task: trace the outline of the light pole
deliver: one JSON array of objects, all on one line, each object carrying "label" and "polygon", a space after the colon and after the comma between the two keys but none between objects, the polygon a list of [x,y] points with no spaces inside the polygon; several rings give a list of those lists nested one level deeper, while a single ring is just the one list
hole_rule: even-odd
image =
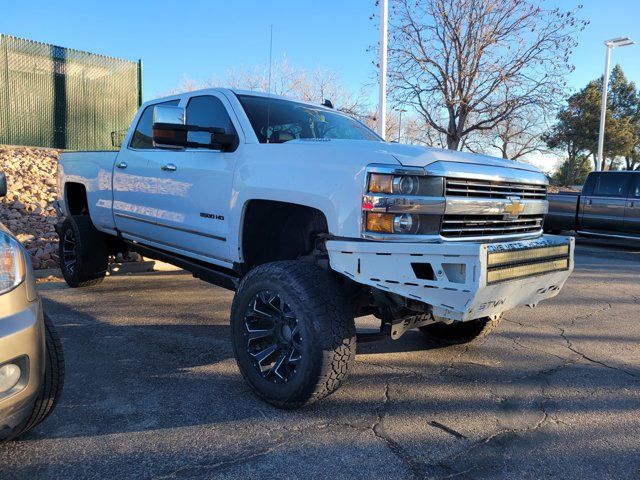
[{"label": "light pole", "polygon": [[402,114],[408,111],[405,109],[399,109],[397,110],[399,113],[399,118],[398,137],[398,143],[402,142],[401,141],[401,137],[402,119]]},{"label": "light pole", "polygon": [[603,81],[603,86],[601,104],[601,109],[598,142],[598,152],[596,162],[596,171],[602,170],[603,162],[603,153],[605,126],[606,113],[608,90],[608,85],[610,65],[610,57],[612,48],[627,46],[636,43],[628,37],[621,37],[605,41],[604,43],[606,48],[605,67]]},{"label": "light pole", "polygon": [[380,14],[380,69],[378,119],[378,133],[384,140],[386,135],[386,98],[387,68],[388,27],[388,0],[380,0],[381,11]]}]

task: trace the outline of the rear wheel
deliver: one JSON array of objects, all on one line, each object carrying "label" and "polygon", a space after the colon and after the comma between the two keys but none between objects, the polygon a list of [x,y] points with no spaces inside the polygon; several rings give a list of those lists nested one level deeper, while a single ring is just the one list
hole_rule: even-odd
[{"label": "rear wheel", "polygon": [[64,221],[60,230],[59,257],[61,270],[64,278],[68,285],[72,287],[84,287],[98,284],[104,279],[108,266],[108,250],[104,235],[96,229],[88,215],[68,216]]},{"label": "rear wheel", "polygon": [[420,331],[428,338],[439,343],[448,345],[468,343],[476,339],[481,338],[489,334],[500,322],[502,317],[499,316],[495,317],[485,317],[469,321],[448,324],[440,322],[420,327]]},{"label": "rear wheel", "polygon": [[279,408],[290,409],[300,407],[326,397],[338,389],[355,357],[355,325],[348,301],[342,293],[336,280],[329,273],[308,262],[283,261],[258,266],[243,279],[234,298],[231,315],[231,324],[235,357],[241,373],[254,392],[265,401]]},{"label": "rear wheel", "polygon": [[46,351],[45,349],[45,368],[44,377],[37,397],[30,415],[24,422],[17,427],[7,440],[14,439],[28,432],[47,418],[54,409],[59,399],[63,389],[64,382],[65,366],[62,346],[59,337],[55,328],[49,317],[45,313],[44,318]]}]

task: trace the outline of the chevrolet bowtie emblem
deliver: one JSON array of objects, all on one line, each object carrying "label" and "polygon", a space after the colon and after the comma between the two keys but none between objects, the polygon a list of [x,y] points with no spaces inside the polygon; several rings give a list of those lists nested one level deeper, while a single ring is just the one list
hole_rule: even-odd
[{"label": "chevrolet bowtie emblem", "polygon": [[511,204],[506,206],[503,210],[505,214],[512,218],[516,218],[525,210],[525,205],[518,200],[514,199],[511,199]]}]

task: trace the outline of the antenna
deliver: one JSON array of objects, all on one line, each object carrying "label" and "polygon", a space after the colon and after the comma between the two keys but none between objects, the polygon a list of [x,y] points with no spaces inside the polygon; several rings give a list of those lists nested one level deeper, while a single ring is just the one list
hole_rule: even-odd
[{"label": "antenna", "polygon": [[270,26],[270,37],[269,60],[268,87],[267,115],[267,128],[265,133],[266,137],[266,143],[269,143],[270,114],[271,96],[271,90],[272,68],[272,63],[273,41],[273,23]]}]

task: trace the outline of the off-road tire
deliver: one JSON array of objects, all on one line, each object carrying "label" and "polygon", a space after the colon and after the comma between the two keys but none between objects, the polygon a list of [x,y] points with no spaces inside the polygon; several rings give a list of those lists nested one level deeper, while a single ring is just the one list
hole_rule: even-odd
[{"label": "off-road tire", "polygon": [[[108,250],[104,235],[96,229],[88,215],[75,215],[65,218],[59,232],[60,239],[59,246],[59,254],[60,266],[64,279],[69,286],[74,288],[91,286],[101,283],[105,276],[108,268]],[[76,241],[72,256],[75,262],[72,266],[67,263],[69,256],[69,245],[65,239],[68,234],[73,236]]]},{"label": "off-road tire", "polygon": [[[240,372],[255,394],[265,401],[279,408],[292,409],[307,405],[326,397],[339,388],[355,358],[356,344],[356,335],[354,319],[348,300],[342,291],[336,279],[329,273],[314,264],[302,261],[279,261],[258,266],[247,274],[240,284],[233,301],[231,313],[231,324],[234,353]],[[300,359],[291,378],[285,383],[276,384],[262,376],[249,352],[246,325],[247,312],[258,294],[265,291],[276,292],[291,308],[301,329]]]},{"label": "off-road tire", "polygon": [[45,313],[44,317],[45,337],[45,370],[44,375],[40,389],[32,410],[28,418],[15,428],[13,432],[6,440],[12,440],[26,433],[45,420],[51,413],[54,409],[59,399],[63,389],[65,372],[65,365],[62,347],[59,337],[55,328],[49,317]]},{"label": "off-road tire", "polygon": [[422,333],[429,339],[437,343],[445,345],[465,344],[488,335],[500,322],[503,316],[485,317],[474,320],[450,324],[446,324],[441,322],[431,324],[419,328]]}]

